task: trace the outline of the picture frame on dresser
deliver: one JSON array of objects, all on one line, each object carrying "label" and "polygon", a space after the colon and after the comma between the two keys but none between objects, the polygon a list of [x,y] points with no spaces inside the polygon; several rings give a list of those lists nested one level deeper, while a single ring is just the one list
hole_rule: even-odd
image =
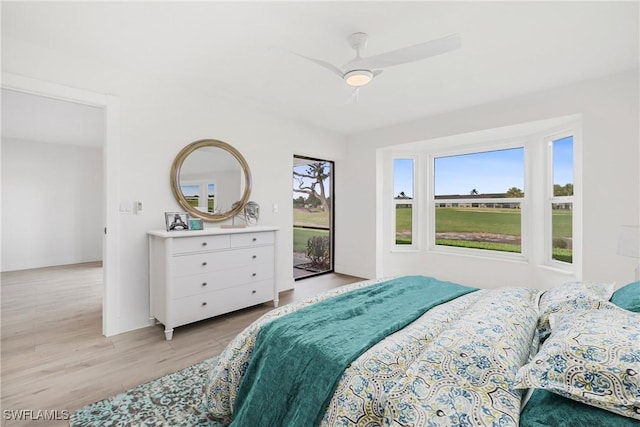
[{"label": "picture frame on dresser", "polygon": [[189,225],[188,214],[185,212],[165,212],[165,217],[166,231],[184,231],[189,230]]},{"label": "picture frame on dresser", "polygon": [[188,223],[189,227],[189,230],[195,231],[199,230],[203,230],[203,220],[199,218],[193,218],[189,217]]}]

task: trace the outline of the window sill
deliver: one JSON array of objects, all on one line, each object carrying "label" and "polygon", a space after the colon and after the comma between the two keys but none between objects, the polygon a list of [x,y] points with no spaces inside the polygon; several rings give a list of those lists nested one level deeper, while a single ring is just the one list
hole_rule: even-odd
[{"label": "window sill", "polygon": [[555,266],[546,264],[540,264],[539,263],[538,268],[549,271],[555,273],[562,274],[568,276],[575,276],[575,273],[573,265],[571,267],[567,268],[563,268],[559,266]]},{"label": "window sill", "polygon": [[407,248],[395,246],[390,250],[390,253],[415,253],[419,252],[419,248],[415,247],[405,247]]},{"label": "window sill", "polygon": [[523,264],[528,264],[528,258],[522,254],[494,251],[486,251],[470,249],[467,250],[459,248],[455,249],[448,249],[437,246],[432,246],[429,250],[430,253],[441,255],[457,256],[461,256],[478,259]]}]

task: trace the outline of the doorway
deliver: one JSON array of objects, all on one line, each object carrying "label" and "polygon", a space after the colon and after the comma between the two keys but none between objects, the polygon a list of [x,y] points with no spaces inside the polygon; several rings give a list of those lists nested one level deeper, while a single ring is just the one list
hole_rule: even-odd
[{"label": "doorway", "polygon": [[102,255],[102,276],[103,280],[102,299],[102,335],[109,336],[119,333],[117,298],[118,294],[117,274],[118,270],[118,200],[119,119],[119,102],[116,96],[97,93],[30,78],[10,73],[2,72],[2,88],[48,98],[67,101],[73,103],[100,108],[103,113],[103,170],[104,174],[102,216],[103,226]]},{"label": "doorway", "polygon": [[332,161],[301,156],[294,156],[293,161],[293,274],[295,281],[302,279],[333,272],[334,268],[334,185],[334,165]]}]

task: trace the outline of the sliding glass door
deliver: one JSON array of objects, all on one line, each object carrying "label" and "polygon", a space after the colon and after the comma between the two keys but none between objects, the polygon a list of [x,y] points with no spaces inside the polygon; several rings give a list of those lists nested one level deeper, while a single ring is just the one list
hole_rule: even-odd
[{"label": "sliding glass door", "polygon": [[333,244],[334,240],[333,227],[333,183],[334,163],[330,161],[299,156],[294,156],[293,177],[293,271],[295,280],[301,279],[333,271]]}]

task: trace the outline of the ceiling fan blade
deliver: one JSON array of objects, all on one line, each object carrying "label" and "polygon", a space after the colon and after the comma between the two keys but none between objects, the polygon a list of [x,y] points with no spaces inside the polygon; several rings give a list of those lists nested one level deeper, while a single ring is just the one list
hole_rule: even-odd
[{"label": "ceiling fan blade", "polygon": [[346,104],[357,103],[358,103],[359,99],[359,93],[360,87],[356,87],[352,93],[349,97],[345,102]]},{"label": "ceiling fan blade", "polygon": [[344,73],[337,67],[325,61],[313,58],[291,51],[294,55],[298,56],[314,63],[338,75],[341,79],[344,78]]},{"label": "ceiling fan blade", "polygon": [[444,53],[460,48],[461,44],[460,34],[455,34],[426,42],[365,58],[357,58],[345,64],[344,68],[348,70],[382,68],[413,62]]}]

